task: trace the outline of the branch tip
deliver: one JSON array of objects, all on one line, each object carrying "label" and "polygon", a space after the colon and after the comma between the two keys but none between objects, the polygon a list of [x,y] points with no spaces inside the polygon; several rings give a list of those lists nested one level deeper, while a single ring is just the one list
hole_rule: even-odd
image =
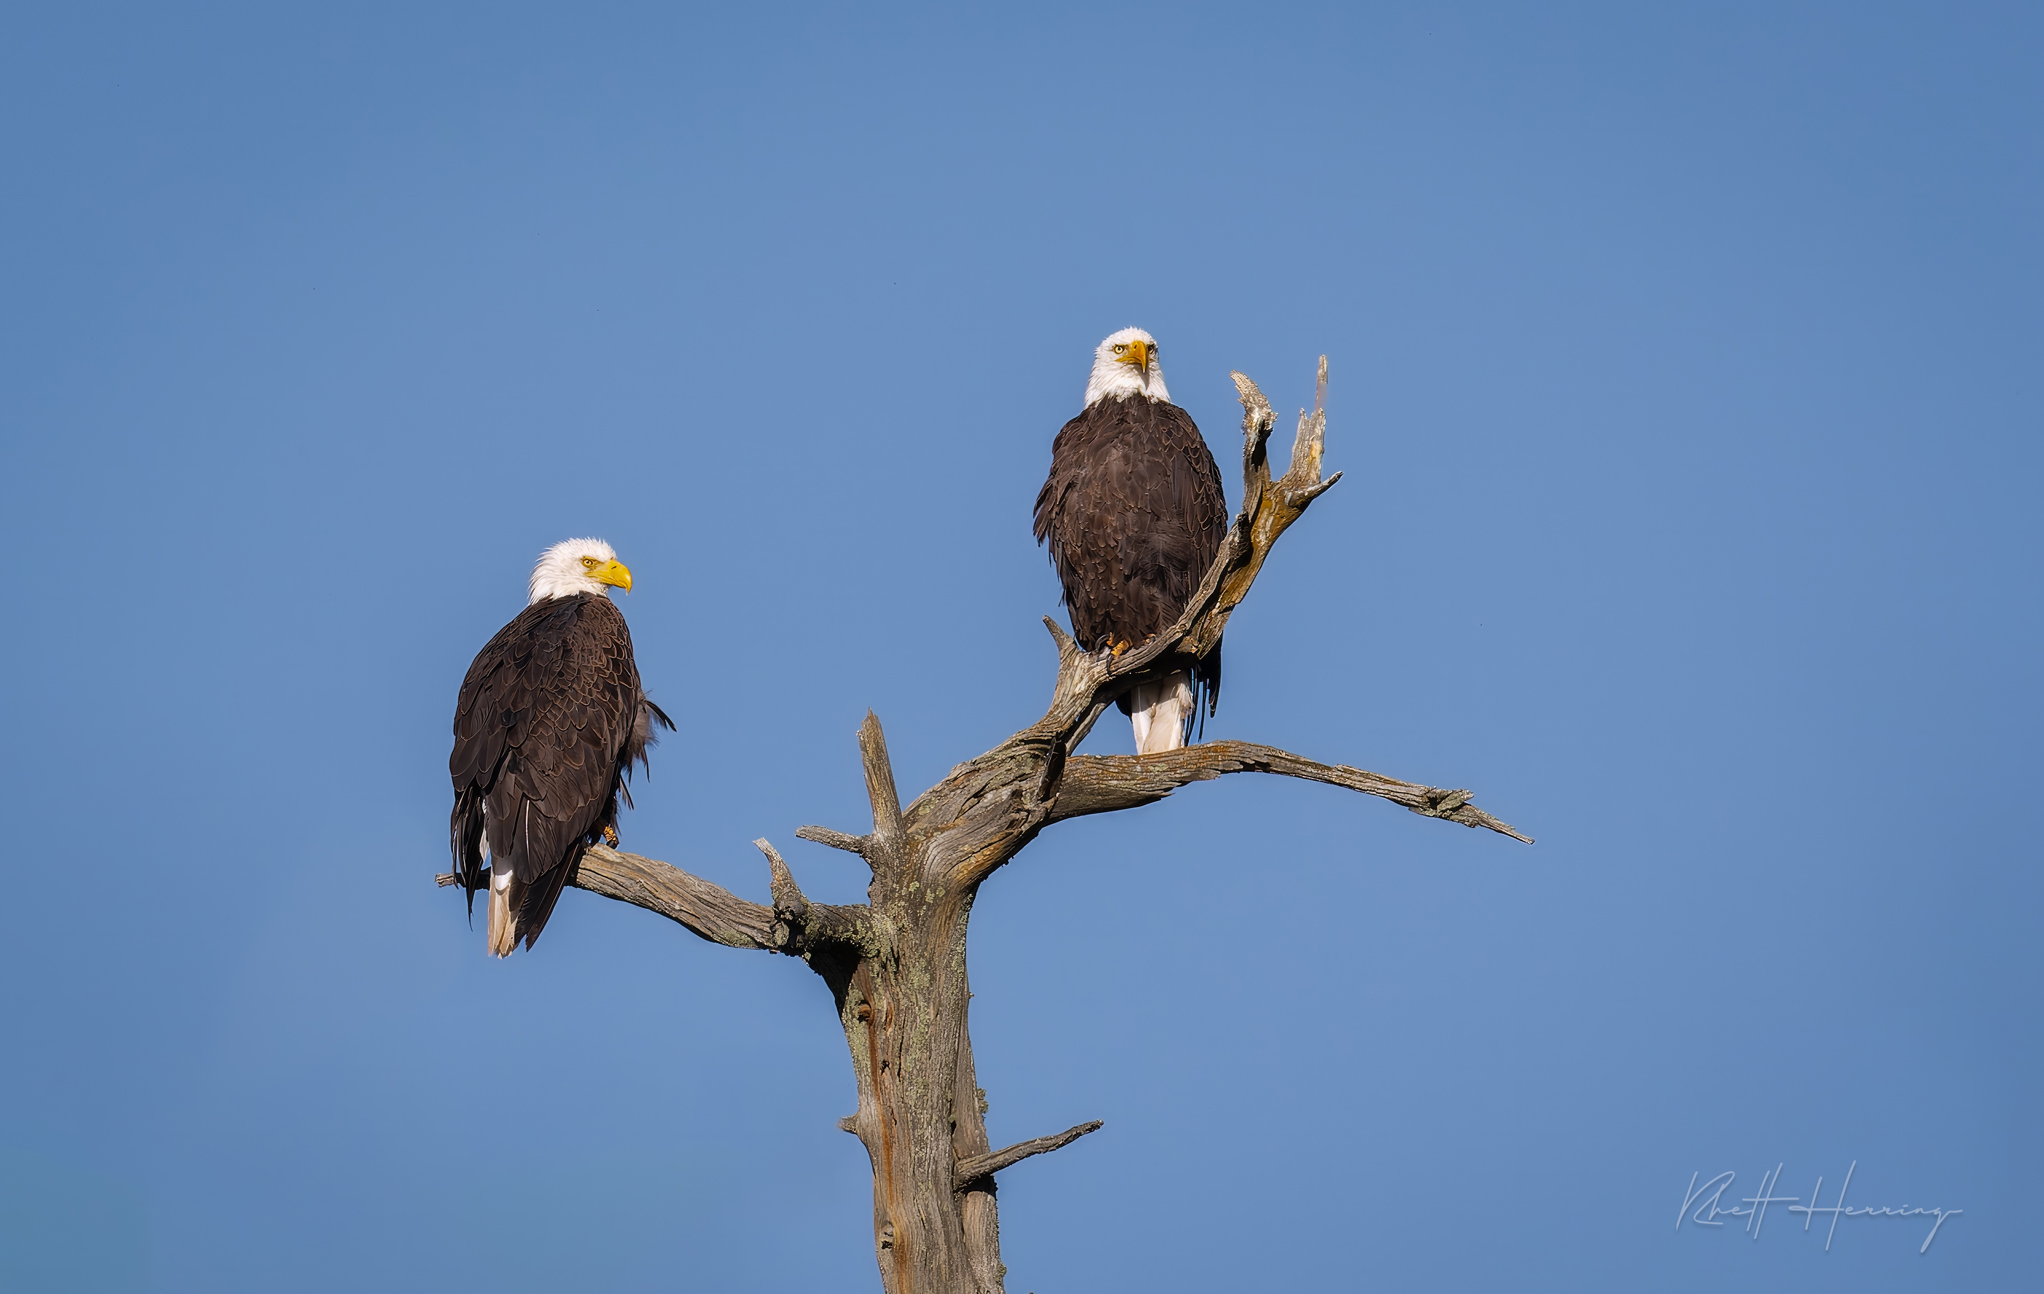
[{"label": "branch tip", "polygon": [[799,838],[863,856],[868,844],[869,837],[856,836],[816,825],[805,825],[797,829],[795,834]]},{"label": "branch tip", "polygon": [[773,898],[776,917],[783,923],[800,923],[807,914],[809,905],[782,857],[766,838],[762,837],[752,842],[766,857],[770,871],[770,891]]},{"label": "branch tip", "polygon": [[868,794],[874,816],[874,839],[891,850],[900,841],[902,833],[902,815],[894,777],[881,724],[870,708],[858,734]]},{"label": "branch tip", "polygon": [[1341,479],[1343,472],[1337,471],[1319,483],[1304,488],[1296,492],[1294,497],[1297,503],[1302,506],[1317,499]]},{"label": "branch tip", "polygon": [[1386,799],[1420,815],[1490,830],[1530,844],[1532,840],[1470,802],[1470,792],[1407,782],[1349,766],[1322,764],[1277,748],[1226,739],[1150,756],[1072,756],[1067,760],[1052,821],[1150,804],[1189,784],[1233,773],[1260,772],[1319,782]]}]

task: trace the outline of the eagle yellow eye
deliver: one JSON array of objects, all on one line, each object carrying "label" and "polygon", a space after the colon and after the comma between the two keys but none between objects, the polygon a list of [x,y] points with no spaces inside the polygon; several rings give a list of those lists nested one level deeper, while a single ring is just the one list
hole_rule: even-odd
[{"label": "eagle yellow eye", "polygon": [[600,564],[597,558],[584,556],[580,561],[586,570],[593,571]]},{"label": "eagle yellow eye", "polygon": [[1114,353],[1118,355],[1126,353],[1129,347],[1125,344],[1117,344],[1112,348]]}]

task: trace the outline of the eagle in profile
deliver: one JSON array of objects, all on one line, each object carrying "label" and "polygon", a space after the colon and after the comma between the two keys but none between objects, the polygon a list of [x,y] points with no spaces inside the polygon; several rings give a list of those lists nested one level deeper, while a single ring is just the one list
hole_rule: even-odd
[{"label": "eagle in profile", "polygon": [[[1034,536],[1045,542],[1062,584],[1075,638],[1083,649],[1121,651],[1140,644],[1176,621],[1218,553],[1228,528],[1224,492],[1218,467],[1192,417],[1169,400],[1154,339],[1144,330],[1129,328],[1110,335],[1097,347],[1081,413],[1064,425],[1054,440],[1050,473],[1034,505]],[[1221,681],[1219,644],[1194,667],[1124,693],[1118,704],[1131,717],[1137,751],[1146,754],[1184,747],[1202,700],[1211,714]]]},{"label": "eagle in profile", "polygon": [[449,765],[455,797],[449,830],[455,876],[468,892],[471,913],[476,892],[488,886],[488,951],[502,957],[537,940],[584,846],[603,838],[615,844],[618,802],[631,803],[628,785],[632,763],[644,765],[655,722],[671,730],[673,722],[642,691],[626,621],[608,596],[610,587],[632,588],[632,575],[602,539],[570,539],[542,553],[530,577],[528,606],[490,640],[473,661],[460,689]]}]

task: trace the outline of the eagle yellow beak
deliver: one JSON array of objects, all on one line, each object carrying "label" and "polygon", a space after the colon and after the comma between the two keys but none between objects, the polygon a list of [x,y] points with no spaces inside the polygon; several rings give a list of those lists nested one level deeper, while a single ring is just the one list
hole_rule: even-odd
[{"label": "eagle yellow beak", "polygon": [[1146,376],[1147,372],[1149,353],[1149,344],[1139,338],[1128,343],[1128,350],[1121,362],[1131,365]]},{"label": "eagle yellow beak", "polygon": [[619,561],[612,559],[602,566],[592,571],[589,576],[603,584],[619,587],[628,592],[632,589],[632,577],[630,571]]}]

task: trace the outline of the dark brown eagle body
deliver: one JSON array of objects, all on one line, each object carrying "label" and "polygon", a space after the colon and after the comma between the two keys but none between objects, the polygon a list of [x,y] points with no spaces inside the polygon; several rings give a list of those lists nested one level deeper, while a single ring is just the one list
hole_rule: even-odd
[{"label": "dark brown eagle body", "polygon": [[[1137,395],[1101,398],[1065,425],[1054,439],[1052,469],[1035,503],[1034,532],[1039,543],[1046,541],[1063,589],[1075,639],[1087,651],[1143,642],[1176,621],[1217,555],[1229,527],[1221,472],[1191,416],[1174,404]],[[1194,685],[1210,713],[1217,700],[1221,668],[1219,644],[1193,670]],[[1125,694],[1120,707],[1127,713],[1131,702]]]},{"label": "dark brown eagle body", "polygon": [[483,850],[490,849],[490,867],[508,869],[517,939],[530,949],[546,922],[584,844],[597,842],[615,822],[620,801],[630,806],[629,779],[632,762],[644,764],[654,722],[673,728],[667,716],[643,694],[625,618],[605,595],[578,593],[532,604],[494,636],[475,658],[462,685],[453,726],[455,741],[449,764],[455,795],[450,831],[455,873],[472,898],[489,883]]}]

